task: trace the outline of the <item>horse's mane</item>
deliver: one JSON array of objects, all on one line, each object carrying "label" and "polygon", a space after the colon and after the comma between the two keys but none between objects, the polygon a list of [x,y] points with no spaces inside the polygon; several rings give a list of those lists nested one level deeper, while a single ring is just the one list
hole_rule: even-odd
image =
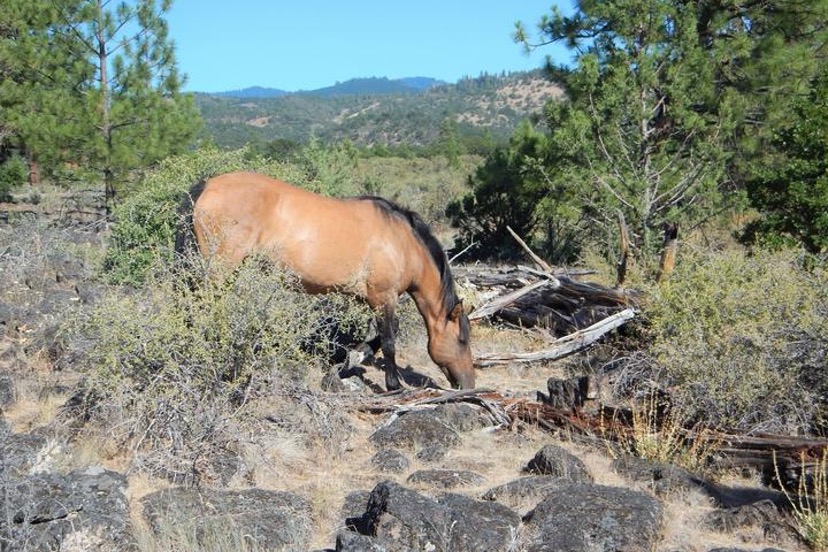
[{"label": "horse's mane", "polygon": [[446,255],[440,243],[432,233],[429,227],[417,213],[400,206],[384,198],[373,196],[361,196],[357,199],[373,202],[376,207],[386,214],[403,220],[409,224],[418,240],[424,245],[432,258],[440,274],[441,282],[441,298],[447,313],[451,313],[460,301],[456,293],[453,278]]}]

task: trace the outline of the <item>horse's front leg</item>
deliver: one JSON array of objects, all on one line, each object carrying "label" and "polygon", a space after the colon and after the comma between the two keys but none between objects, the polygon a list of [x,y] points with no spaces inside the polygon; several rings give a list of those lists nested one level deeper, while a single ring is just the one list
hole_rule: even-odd
[{"label": "horse's front leg", "polygon": [[385,374],[386,389],[389,391],[396,390],[401,388],[396,360],[395,340],[398,323],[396,317],[394,304],[389,303],[383,306],[377,318],[378,329],[381,342],[381,348],[383,355],[383,367]]}]

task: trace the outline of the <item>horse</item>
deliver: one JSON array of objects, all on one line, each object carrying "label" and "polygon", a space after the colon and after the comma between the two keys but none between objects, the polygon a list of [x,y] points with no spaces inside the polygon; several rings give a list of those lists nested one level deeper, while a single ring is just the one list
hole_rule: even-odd
[{"label": "horse", "polygon": [[395,348],[396,309],[400,295],[407,293],[412,297],[427,330],[429,355],[454,388],[473,389],[475,380],[470,341],[470,323],[456,292],[448,260],[439,242],[419,215],[381,197],[365,196],[339,199],[320,195],[258,173],[234,172],[199,181],[185,198],[182,207],[186,228],[179,230],[175,248],[180,253],[190,245],[208,259],[217,258],[230,267],[237,267],[250,255],[263,255],[296,275],[307,293],[346,293],[362,299],[375,311],[379,335],[371,347],[375,353],[381,348],[386,390],[401,389]]}]

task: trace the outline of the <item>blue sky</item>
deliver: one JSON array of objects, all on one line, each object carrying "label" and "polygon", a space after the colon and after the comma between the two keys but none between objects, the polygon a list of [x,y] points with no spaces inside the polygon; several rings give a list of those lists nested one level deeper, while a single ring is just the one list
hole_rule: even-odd
[{"label": "blue sky", "polygon": [[511,38],[515,21],[522,21],[533,33],[542,15],[551,13],[551,5],[558,4],[565,13],[571,9],[571,0],[421,0],[406,2],[380,0],[176,0],[167,16],[180,70],[188,75],[187,91],[217,92],[257,85],[291,91],[316,89],[353,78],[374,77],[393,78],[423,76],[454,82],[465,76],[478,76],[481,72],[498,73],[503,70],[525,70],[541,67],[547,54],[557,63],[569,61],[569,54],[560,46],[548,46],[527,56]]}]

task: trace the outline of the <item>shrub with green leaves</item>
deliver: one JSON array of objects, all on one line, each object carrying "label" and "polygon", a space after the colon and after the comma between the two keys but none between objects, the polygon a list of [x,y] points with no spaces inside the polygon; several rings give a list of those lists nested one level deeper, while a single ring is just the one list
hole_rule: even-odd
[{"label": "shrub with green leaves", "polygon": [[299,163],[293,164],[267,159],[244,148],[233,151],[207,149],[167,159],[155,169],[145,174],[139,182],[135,191],[112,210],[115,222],[104,264],[105,276],[109,282],[140,285],[152,267],[168,264],[172,259],[175,232],[179,222],[178,208],[187,191],[200,180],[224,173],[236,171],[256,171],[326,195],[338,196],[355,194],[360,191],[355,182],[355,175],[344,160],[348,156],[339,148],[327,148],[313,142],[303,152]]},{"label": "shrub with green leaves", "polygon": [[[226,282],[205,282],[194,291],[179,285],[181,273],[153,274],[153,281],[139,293],[116,287],[91,310],[82,312],[65,326],[66,361],[84,375],[83,398],[80,415],[89,420],[88,431],[103,431],[123,447],[139,451],[141,466],[151,471],[185,478],[196,459],[230,445],[261,403],[276,396],[310,394],[306,378],[323,363],[333,320],[362,323],[364,311],[337,297],[308,295],[300,290],[294,277],[275,269],[265,270],[256,262],[243,264]],[[204,262],[193,254],[193,263]]]},{"label": "shrub with green leaves", "polygon": [[684,248],[681,261],[670,281],[652,292],[647,310],[652,332],[652,341],[649,352],[661,368],[674,397],[695,418],[720,426],[785,433],[825,432],[828,382],[825,366],[828,361],[828,274],[823,270],[803,270],[798,254],[792,251],[758,252],[752,255],[731,251],[709,252]]},{"label": "shrub with green leaves", "polygon": [[25,161],[17,154],[0,164],[0,201],[8,201],[11,197],[11,191],[15,188],[25,184],[28,174],[28,170]]},{"label": "shrub with green leaves", "polygon": [[752,204],[763,214],[747,226],[744,238],[748,241],[776,247],[797,243],[817,257],[828,258],[828,154],[828,134],[824,131],[828,117],[828,71],[814,79],[809,94],[790,97],[794,116],[779,128],[774,129],[767,152],[762,150],[762,163],[755,163],[754,173],[746,184]]}]

